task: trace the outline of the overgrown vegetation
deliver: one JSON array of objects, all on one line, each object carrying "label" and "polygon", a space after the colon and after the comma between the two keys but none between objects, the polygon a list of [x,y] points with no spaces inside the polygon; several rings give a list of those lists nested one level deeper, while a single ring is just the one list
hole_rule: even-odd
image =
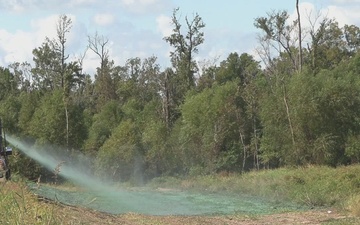
[{"label": "overgrown vegetation", "polygon": [[78,224],[122,224],[126,221],[130,221],[130,219],[126,220],[116,220],[115,217],[87,209],[64,205],[59,202],[46,199],[40,196],[37,196],[31,192],[25,182],[17,180],[16,182],[9,181],[0,183],[0,224],[17,224],[21,225],[34,224],[60,225],[71,224],[71,225]]},{"label": "overgrown vegetation", "polygon": [[16,183],[8,182],[0,183],[0,222],[3,224],[61,224],[61,219],[60,215],[55,215],[56,206],[52,204],[47,204],[43,202],[39,202],[27,189],[25,184]]}]

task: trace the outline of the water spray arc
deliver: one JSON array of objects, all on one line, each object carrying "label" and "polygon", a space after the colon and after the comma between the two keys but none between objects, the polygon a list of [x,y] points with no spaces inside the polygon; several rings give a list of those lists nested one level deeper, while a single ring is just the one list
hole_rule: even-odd
[{"label": "water spray arc", "polygon": [[50,154],[46,151],[41,151],[34,147],[20,141],[13,137],[14,136],[8,135],[8,141],[19,150],[45,167],[49,170],[63,177],[72,181],[77,184],[85,187],[89,187],[94,190],[99,189],[104,189],[103,182],[94,178],[83,172],[81,172],[79,168],[75,165],[70,165],[69,162],[64,161],[63,159]]},{"label": "water spray arc", "polygon": [[[247,213],[269,213],[269,210],[274,210],[274,205],[268,202],[248,196],[231,196],[220,194],[212,194],[190,193],[175,190],[161,191],[145,189],[123,189],[117,188],[97,178],[86,173],[76,165],[72,165],[63,159],[50,154],[51,151],[39,151],[38,149],[20,141],[9,134],[7,138],[9,143],[28,156],[44,166],[51,171],[56,171],[61,176],[85,188],[87,190],[73,192],[51,189],[51,187],[41,185],[40,189],[36,188],[37,193],[51,199],[56,199],[66,204],[89,207],[99,211],[115,214],[130,213],[130,212],[151,215],[193,215],[216,214],[231,214],[240,212]],[[276,210],[283,210],[282,206],[277,206]],[[289,205],[285,207],[289,210]]]}]

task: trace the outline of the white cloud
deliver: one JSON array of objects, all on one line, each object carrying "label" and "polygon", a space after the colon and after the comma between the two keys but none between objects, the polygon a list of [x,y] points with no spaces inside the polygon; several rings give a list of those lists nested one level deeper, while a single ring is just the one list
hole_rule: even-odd
[{"label": "white cloud", "polygon": [[166,8],[167,5],[170,4],[168,0],[121,0],[121,5],[127,10],[133,13],[141,13],[158,12],[165,8]]},{"label": "white cloud", "polygon": [[109,13],[104,13],[100,14],[96,14],[94,17],[94,21],[97,25],[102,26],[108,26],[114,23],[115,19],[115,16],[113,14]]},{"label": "white cloud", "polygon": [[345,7],[340,6],[330,5],[325,9],[321,11],[325,14],[327,13],[329,18],[335,18],[337,22],[338,21],[340,26],[347,24],[349,25],[352,24],[359,26],[360,24],[360,15],[359,13],[360,7],[359,5],[351,7],[343,6]]},{"label": "white cloud", "polygon": [[[334,18],[339,24],[341,26],[347,24],[351,24],[360,25],[360,14],[358,13],[360,9],[360,5],[349,5],[352,3],[360,3],[360,0],[332,0],[333,3],[326,6],[318,10],[314,4],[308,2],[304,2],[300,3],[301,23],[307,28],[310,24],[309,19],[313,22],[317,19],[317,22],[319,22],[326,17],[332,19]],[[296,19],[297,15],[295,10],[291,15],[291,19],[292,18]]]},{"label": "white cloud", "polygon": [[93,51],[89,50],[86,53],[84,60],[83,58],[83,63],[82,67],[84,72],[85,72],[92,75],[96,73],[96,68],[100,66],[100,62],[99,58]]},{"label": "white cloud", "polygon": [[159,0],[121,0],[121,2],[125,5],[130,6],[135,5],[144,6],[148,6],[156,4],[161,1]]},{"label": "white cloud", "polygon": [[38,45],[42,43],[44,41],[45,37],[50,37],[48,38],[52,39],[56,37],[56,28],[59,17],[59,15],[55,14],[54,14],[47,17],[39,19],[33,20],[30,23],[33,30],[33,34],[36,38],[36,42],[34,44]]},{"label": "white cloud", "polygon": [[163,37],[169,36],[172,32],[173,28],[171,23],[172,21],[171,17],[165,16],[166,15],[161,15],[156,18],[157,26],[158,29],[161,33]]},{"label": "white cloud", "polygon": [[66,5],[67,5],[67,1],[74,1],[72,0],[63,0],[65,1],[57,0],[1,0],[0,3],[0,9],[5,9],[5,13],[6,12],[25,13],[30,12],[35,9],[43,9],[60,8]]},{"label": "white cloud", "polygon": [[356,3],[360,3],[360,0],[333,0],[332,2],[336,4],[349,4]]},{"label": "white cloud", "polygon": [[17,31],[14,33],[10,33],[5,30],[0,30],[0,48],[4,54],[2,59],[1,61],[6,64],[10,64],[14,62],[25,61],[31,59],[33,47],[32,48],[34,41],[34,35],[28,32],[21,31]]},{"label": "white cloud", "polygon": [[[346,24],[352,24],[360,26],[360,15],[358,12],[360,9],[360,5],[352,6],[351,7],[347,5],[345,6],[336,5],[332,4],[327,6],[320,9],[317,9],[315,5],[311,3],[307,2],[303,2],[299,4],[301,18],[301,22],[302,28],[306,31],[313,29],[317,29],[321,21],[326,18],[334,19],[338,22],[340,27],[344,26]],[[355,2],[360,0],[335,0],[332,2],[342,3],[346,3]],[[295,9],[290,15],[290,21],[293,21],[297,19],[297,13]],[[303,38],[308,41],[306,36],[306,32],[303,32]]]},{"label": "white cloud", "polygon": [[[311,18],[317,15],[317,11],[314,5],[314,4],[307,2],[300,2],[299,4],[299,8],[301,19],[302,25],[309,25],[309,19],[312,20],[315,18]],[[290,20],[293,21],[297,20],[297,12],[295,9],[290,15]]]},{"label": "white cloud", "polygon": [[67,3],[69,7],[76,7],[85,6],[89,6],[96,3],[99,0],[69,0],[69,2]]},{"label": "white cloud", "polygon": [[2,49],[3,55],[2,63],[9,64],[15,62],[19,62],[30,61],[32,58],[32,50],[40,46],[45,41],[45,37],[54,38],[56,35],[56,23],[59,15],[51,15],[51,16],[44,18],[30,21],[30,25],[31,29],[28,31],[17,30],[11,33],[4,29],[0,30],[0,49]]},{"label": "white cloud", "polygon": [[28,4],[26,4],[26,2],[15,0],[3,0],[1,1],[0,2],[0,8],[7,10],[5,11],[19,12],[23,12]]},{"label": "white cloud", "polygon": [[[26,31],[18,30],[14,32],[10,32],[4,29],[0,29],[0,44],[1,60],[0,58],[1,65],[7,65],[14,62],[24,62],[26,61],[31,62],[33,57],[32,53],[33,49],[40,47],[47,37],[52,40],[52,39],[56,38],[56,28],[59,16],[54,14],[47,17],[30,21],[30,30]],[[76,17],[72,15],[68,15],[72,21],[72,29],[67,35],[67,41],[66,46],[67,54],[73,55],[74,54],[78,54],[85,50],[86,42],[86,28],[81,24],[76,22]]]}]

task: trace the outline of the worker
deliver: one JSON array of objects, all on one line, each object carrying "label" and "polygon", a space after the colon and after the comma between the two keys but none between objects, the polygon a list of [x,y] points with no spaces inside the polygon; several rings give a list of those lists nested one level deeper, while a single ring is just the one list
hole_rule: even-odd
[{"label": "worker", "polygon": [[0,156],[0,170],[6,170],[6,163],[5,159],[1,154]]}]

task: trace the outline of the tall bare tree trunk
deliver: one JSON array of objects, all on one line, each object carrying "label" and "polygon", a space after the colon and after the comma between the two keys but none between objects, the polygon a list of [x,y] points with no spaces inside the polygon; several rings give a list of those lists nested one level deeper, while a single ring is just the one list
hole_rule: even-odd
[{"label": "tall bare tree trunk", "polygon": [[286,91],[285,84],[283,84],[283,98],[286,109],[286,112],[288,121],[291,134],[292,141],[294,148],[296,143],[295,141],[294,130],[293,131],[292,121],[290,116],[290,112],[289,107],[286,96]]},{"label": "tall bare tree trunk", "polygon": [[302,68],[302,57],[303,59],[302,52],[302,37],[301,26],[301,22],[299,7],[299,0],[296,0],[296,5],[298,20],[298,31],[299,47],[299,72],[301,72]]},{"label": "tall bare tree trunk", "polygon": [[170,95],[170,90],[169,71],[165,71],[164,89],[165,94],[164,103],[164,115],[165,121],[167,128],[168,132],[170,129],[171,125],[170,105],[171,98]]},{"label": "tall bare tree trunk", "polygon": [[256,121],[255,116],[253,116],[253,120],[254,136],[255,141],[254,143],[255,147],[254,158],[254,166],[258,171],[259,169],[259,160],[258,151],[259,153],[258,148],[257,132]]},{"label": "tall bare tree trunk", "polygon": [[246,146],[244,140],[244,136],[240,130],[240,139],[243,146],[243,161],[242,168],[242,172],[244,172],[245,168],[247,155]]},{"label": "tall bare tree trunk", "polygon": [[65,108],[66,124],[66,147],[69,152],[69,118],[68,109],[68,105],[69,104],[65,103]]},{"label": "tall bare tree trunk", "polygon": [[65,54],[66,34],[69,33],[72,27],[72,22],[70,18],[69,18],[65,15],[61,15],[58,20],[57,27],[57,35],[59,47],[55,49],[60,53],[61,60],[60,64],[61,68],[60,70],[61,82],[61,88],[63,88],[63,100],[65,112],[66,120],[66,147],[68,151],[69,149],[69,120],[68,107],[70,91],[70,85],[68,80],[66,76],[67,76],[68,71],[65,70],[67,70],[67,66],[65,61],[69,58],[69,56]]}]

